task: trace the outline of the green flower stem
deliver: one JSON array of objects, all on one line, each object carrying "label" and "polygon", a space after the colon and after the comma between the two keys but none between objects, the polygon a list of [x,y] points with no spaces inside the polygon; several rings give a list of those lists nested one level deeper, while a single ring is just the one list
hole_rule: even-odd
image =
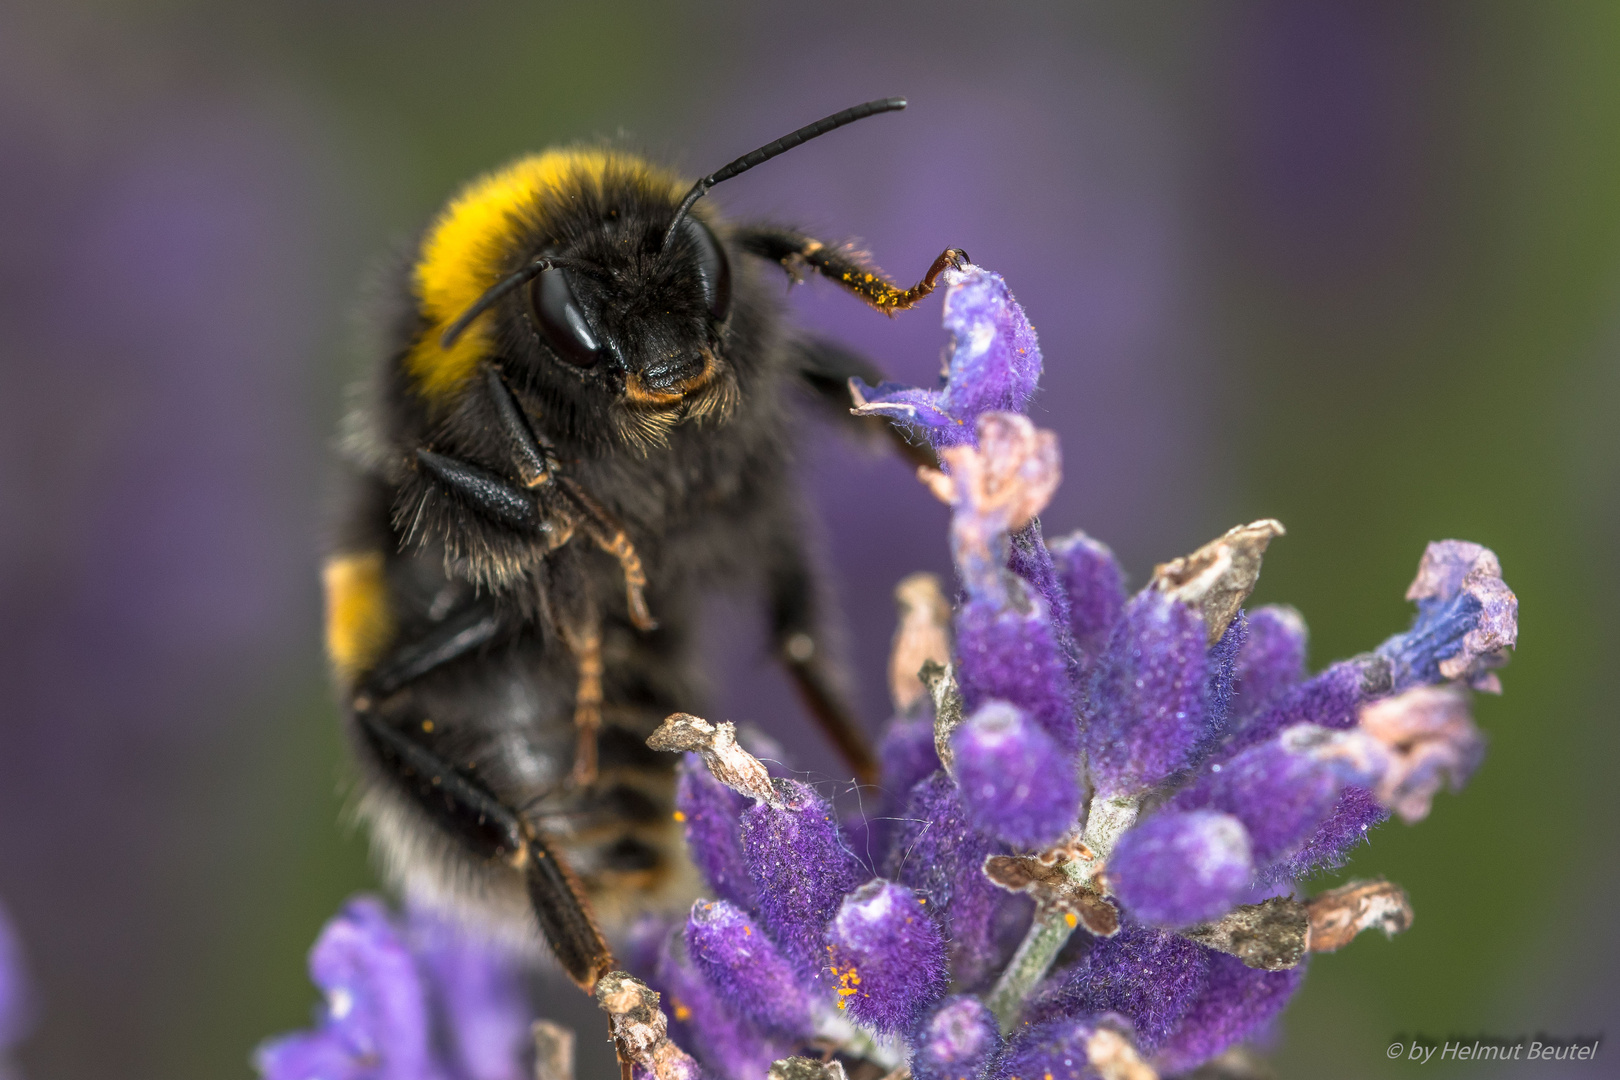
[{"label": "green flower stem", "polygon": [[[1038,907],[1031,925],[1014,956],[986,1000],[1005,1035],[1017,1026],[1029,995],[1048,972],[1053,961],[1071,936],[1078,922],[1073,913],[1055,905]],[[1110,852],[1120,836],[1134,823],[1138,810],[1138,800],[1127,797],[1098,798],[1093,799],[1081,840],[1094,854],[1091,859],[1070,861],[1064,865],[1064,871],[1079,884],[1086,884]]]}]

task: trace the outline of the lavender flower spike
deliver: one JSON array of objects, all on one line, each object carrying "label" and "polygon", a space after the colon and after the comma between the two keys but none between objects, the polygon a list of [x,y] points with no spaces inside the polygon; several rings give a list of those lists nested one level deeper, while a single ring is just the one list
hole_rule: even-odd
[{"label": "lavender flower spike", "polygon": [[743,813],[742,828],[744,857],[760,897],[760,913],[767,930],[803,975],[810,975],[823,965],[822,933],[847,893],[867,876],[859,861],[845,847],[831,806],[808,786],[793,780],[776,780],[777,807],[762,802]]},{"label": "lavender flower spike", "polygon": [[944,324],[953,337],[944,385],[934,392],[887,382],[874,389],[857,378],[850,381],[857,415],[882,415],[920,431],[936,449],[972,441],[975,421],[987,410],[1021,412],[1036,387],[1042,364],[1035,332],[998,274],[973,266],[945,272]]},{"label": "lavender flower spike", "polygon": [[946,999],[921,1021],[909,1039],[913,1050],[909,1068],[914,1080],[964,1080],[978,1076],[1001,1047],[1001,1040],[995,1016],[979,998],[971,995],[958,995]]},{"label": "lavender flower spike", "polygon": [[723,901],[710,902],[699,900],[693,906],[685,930],[686,953],[725,1000],[755,1023],[768,1030],[790,1035],[804,1035],[810,1028],[809,1002],[799,977],[768,936],[734,906]]},{"label": "lavender flower spike", "polygon": [[1076,760],[1019,709],[1005,702],[989,701],[957,728],[952,738],[956,775],[965,812],[976,826],[1017,847],[1038,848],[1054,843],[1076,826],[1080,808],[1080,783]]},{"label": "lavender flower spike", "polygon": [[1175,927],[1214,920],[1234,907],[1254,878],[1249,837],[1241,822],[1231,815],[1209,811],[1161,812],[1123,834],[1107,862],[1108,887],[1136,919],[1155,925]]},{"label": "lavender flower spike", "polygon": [[942,995],[947,985],[946,952],[942,933],[927,909],[927,903],[909,888],[876,878],[845,898],[827,934],[831,973],[838,982],[839,1007],[847,1009],[857,1021],[881,1032],[903,1032],[912,1026],[921,1011]]}]

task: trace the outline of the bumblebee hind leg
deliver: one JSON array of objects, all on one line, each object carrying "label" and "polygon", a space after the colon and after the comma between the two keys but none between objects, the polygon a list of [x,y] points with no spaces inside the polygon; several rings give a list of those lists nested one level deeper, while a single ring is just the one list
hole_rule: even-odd
[{"label": "bumblebee hind leg", "polygon": [[478,857],[507,865],[523,875],[533,911],[551,951],[572,980],[590,994],[600,976],[613,969],[616,963],[586,904],[579,882],[538,833],[475,778],[446,763],[414,736],[414,728],[428,722],[396,726],[368,710],[356,709],[355,716],[365,752],[386,783]]}]

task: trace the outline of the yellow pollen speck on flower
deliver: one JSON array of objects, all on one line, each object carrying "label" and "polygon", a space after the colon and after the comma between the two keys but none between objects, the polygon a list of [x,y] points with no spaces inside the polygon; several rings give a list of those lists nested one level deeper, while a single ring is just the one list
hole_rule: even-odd
[{"label": "yellow pollen speck on flower", "polygon": [[690,1008],[678,999],[673,1001],[675,1019],[683,1022],[689,1019],[692,1014]]},{"label": "yellow pollen speck on flower", "polygon": [[1078,922],[1078,919],[1075,913],[1070,912],[1065,914],[1065,922],[1068,927],[1072,929],[1076,927]]},{"label": "yellow pollen speck on flower", "polygon": [[673,812],[673,819],[677,822],[683,822],[686,820],[686,816],[680,809]]},{"label": "yellow pollen speck on flower", "polygon": [[751,926],[745,926],[745,936],[751,936]]}]

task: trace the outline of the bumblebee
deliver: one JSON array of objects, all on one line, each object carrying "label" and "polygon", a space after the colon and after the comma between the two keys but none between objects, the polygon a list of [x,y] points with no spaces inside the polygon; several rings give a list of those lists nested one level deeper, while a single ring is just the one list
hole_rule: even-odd
[{"label": "bumblebee", "polygon": [[706,590],[747,584],[764,594],[777,651],[816,718],[858,775],[870,780],[874,764],[823,647],[816,583],[802,545],[801,508],[790,476],[791,392],[797,385],[849,418],[848,378],[878,375],[851,351],[791,329],[763,269],[817,272],[887,314],[913,306],[963,254],[947,249],[913,288],[898,287],[857,252],[778,225],[728,223],[698,200],[712,187],[829,130],[906,104],[890,98],[854,107],[787,135],[690,184],[636,156],[609,149],[561,149],[523,158],[466,186],[445,207],[394,273],[379,365],[345,438],[351,489],[325,570],[328,650],[345,703],[346,730],[360,771],[360,805],[387,874],[405,889],[547,945],[567,974],[587,992],[614,963],[600,926],[697,891],[672,818],[673,757],[649,751],[643,741],[668,713],[696,708],[699,684],[693,638],[697,601]]}]

